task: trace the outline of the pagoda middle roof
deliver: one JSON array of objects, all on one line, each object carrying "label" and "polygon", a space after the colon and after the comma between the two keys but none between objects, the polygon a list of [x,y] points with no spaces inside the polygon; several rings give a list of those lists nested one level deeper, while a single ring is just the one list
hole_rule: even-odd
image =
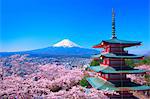
[{"label": "pagoda middle roof", "polygon": [[121,73],[132,74],[136,74],[141,73],[150,72],[149,70],[141,70],[137,69],[125,70],[117,70],[113,68],[110,66],[91,66],[88,68],[96,72],[101,72],[105,74],[116,74]]},{"label": "pagoda middle roof", "polygon": [[113,84],[110,82],[109,82],[106,80],[102,78],[94,77],[89,77],[85,79],[91,84],[89,85],[93,85],[91,86],[99,90],[115,91],[136,91],[139,90],[137,91],[143,90],[141,91],[146,90],[150,90],[150,86],[142,85],[141,87],[140,85],[129,87],[117,87]]},{"label": "pagoda middle roof", "polygon": [[98,58],[102,56],[106,57],[107,58],[120,58],[131,59],[142,58],[144,56],[131,54],[125,53],[100,53],[102,54],[98,54],[91,57],[96,58]]}]

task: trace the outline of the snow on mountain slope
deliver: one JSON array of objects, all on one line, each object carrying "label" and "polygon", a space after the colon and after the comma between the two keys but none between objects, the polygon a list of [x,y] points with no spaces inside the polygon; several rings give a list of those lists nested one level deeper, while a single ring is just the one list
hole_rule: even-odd
[{"label": "snow on mountain slope", "polygon": [[53,47],[82,47],[78,45],[68,39],[65,39],[53,45]]}]

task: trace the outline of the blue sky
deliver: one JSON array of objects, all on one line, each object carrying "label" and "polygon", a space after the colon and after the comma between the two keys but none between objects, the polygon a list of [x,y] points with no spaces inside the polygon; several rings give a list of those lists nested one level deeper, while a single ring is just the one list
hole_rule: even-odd
[{"label": "blue sky", "polygon": [[143,46],[140,48],[141,50],[150,49],[150,33],[149,26],[150,22],[149,15],[149,0],[1,0],[0,4],[1,4],[0,8],[1,12],[0,13],[0,34],[1,38],[0,45],[0,51],[18,51],[35,49],[47,47],[61,40],[66,38],[71,40],[76,43],[82,46],[89,48],[105,39],[110,39],[111,35],[111,12],[114,7],[116,14],[116,34],[118,38],[126,40],[137,40],[143,42]]}]

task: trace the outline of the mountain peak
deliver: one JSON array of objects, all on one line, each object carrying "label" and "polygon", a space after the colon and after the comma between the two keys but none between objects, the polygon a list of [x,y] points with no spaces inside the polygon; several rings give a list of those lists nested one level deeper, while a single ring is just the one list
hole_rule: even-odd
[{"label": "mountain peak", "polygon": [[65,39],[53,45],[53,47],[81,47],[68,39]]}]

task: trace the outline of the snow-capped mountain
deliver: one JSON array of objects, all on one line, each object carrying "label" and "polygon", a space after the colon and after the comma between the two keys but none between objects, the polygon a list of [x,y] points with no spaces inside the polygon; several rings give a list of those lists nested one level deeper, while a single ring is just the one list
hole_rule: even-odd
[{"label": "snow-capped mountain", "polygon": [[75,57],[73,56],[82,57],[90,57],[91,55],[98,54],[99,52],[99,51],[92,49],[82,47],[71,41],[67,39],[65,39],[49,47],[45,48],[38,49],[29,51],[17,52],[12,52],[4,53],[6,52],[0,53],[0,56],[8,56],[14,54],[28,54],[32,56],[71,56]]},{"label": "snow-capped mountain", "polygon": [[68,39],[65,39],[53,45],[53,47],[81,47]]}]

